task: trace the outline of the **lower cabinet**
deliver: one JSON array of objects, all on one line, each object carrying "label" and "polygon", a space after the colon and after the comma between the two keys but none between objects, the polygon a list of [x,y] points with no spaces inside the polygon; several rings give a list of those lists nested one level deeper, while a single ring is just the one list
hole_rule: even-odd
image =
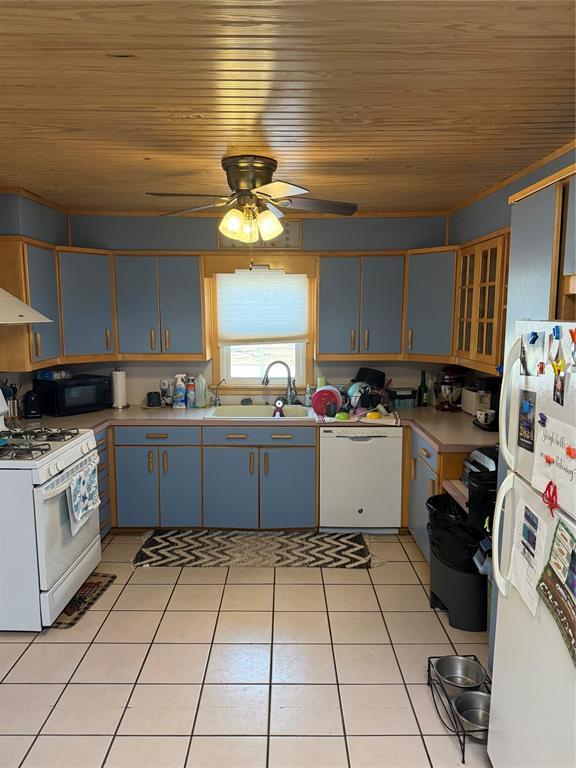
[{"label": "lower cabinet", "polygon": [[260,529],[277,528],[310,528],[315,526],[315,449],[311,447],[204,447],[204,525],[208,527]]},{"label": "lower cabinet", "polygon": [[430,558],[430,550],[427,530],[428,516],[426,501],[430,496],[435,494],[437,475],[420,457],[413,458],[411,460],[411,469],[409,495],[409,529],[428,562]]},{"label": "lower cabinet", "polygon": [[156,526],[173,527],[178,526],[193,527],[202,525],[201,504],[201,467],[200,448],[195,446],[160,447],[156,446],[116,446],[116,486],[117,518],[119,527],[152,527]]}]

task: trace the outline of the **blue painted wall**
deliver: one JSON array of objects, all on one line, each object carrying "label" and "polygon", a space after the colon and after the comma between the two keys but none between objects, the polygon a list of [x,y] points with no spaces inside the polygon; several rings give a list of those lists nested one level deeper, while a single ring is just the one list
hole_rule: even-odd
[{"label": "blue painted wall", "polygon": [[508,196],[540,180],[576,161],[576,150],[572,150],[547,164],[489,195],[469,205],[450,216],[449,231],[450,244],[459,244],[509,226],[511,222],[511,207],[508,203]]},{"label": "blue painted wall", "polygon": [[340,250],[344,251],[401,249],[440,246],[444,245],[445,227],[445,216],[432,217],[370,218],[332,219],[304,219],[302,223],[302,250]]},{"label": "blue painted wall", "polygon": [[50,243],[63,245],[67,244],[67,227],[68,215],[62,212],[15,193],[0,194],[0,235],[23,235]]}]

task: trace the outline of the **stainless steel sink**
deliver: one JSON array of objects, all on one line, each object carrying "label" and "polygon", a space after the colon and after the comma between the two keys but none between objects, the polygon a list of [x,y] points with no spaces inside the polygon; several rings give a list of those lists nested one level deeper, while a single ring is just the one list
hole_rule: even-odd
[{"label": "stainless steel sink", "polygon": [[[265,405],[222,405],[213,408],[204,415],[204,419],[251,420],[273,420],[274,407]],[[315,420],[315,415],[312,409],[301,405],[284,405],[283,410],[286,418],[301,420]]]}]

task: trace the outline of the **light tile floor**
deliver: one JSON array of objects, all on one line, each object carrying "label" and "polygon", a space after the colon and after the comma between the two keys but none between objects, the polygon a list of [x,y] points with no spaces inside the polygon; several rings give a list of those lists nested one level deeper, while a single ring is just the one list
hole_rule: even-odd
[{"label": "light tile floor", "polygon": [[[369,571],[293,568],[155,568],[132,570],[130,563],[141,542],[138,537],[117,535],[106,540],[100,571],[114,573],[118,579],[73,629],[31,633],[0,633],[0,767],[6,768],[271,768],[461,768],[456,739],[446,734],[432,703],[426,681],[427,656],[458,652],[474,653],[486,663],[486,634],[452,630],[444,614],[430,610],[427,595],[430,571],[411,536],[385,537],[371,545],[383,564]],[[490,768],[484,745],[469,742],[466,768]]]}]

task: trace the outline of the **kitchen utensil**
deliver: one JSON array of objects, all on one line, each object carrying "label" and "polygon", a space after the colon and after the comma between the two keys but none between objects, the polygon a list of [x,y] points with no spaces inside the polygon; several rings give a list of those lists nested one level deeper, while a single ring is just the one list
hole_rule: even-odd
[{"label": "kitchen utensil", "polygon": [[356,408],[360,401],[362,390],[369,387],[368,383],[361,381],[357,381],[352,383],[347,392],[352,408]]},{"label": "kitchen utensil", "polygon": [[159,392],[155,391],[147,392],[147,405],[149,408],[160,407],[161,405],[161,396]]},{"label": "kitchen utensil", "polygon": [[339,400],[339,393],[335,392],[331,389],[327,388],[322,388],[317,390],[312,397],[312,407],[315,413],[323,416],[327,416],[327,407],[330,403],[334,405],[337,411],[339,407],[338,398]]},{"label": "kitchen utensil", "polygon": [[457,655],[447,655],[437,659],[434,663],[435,672],[438,677],[444,684],[449,692],[451,691],[459,693],[464,689],[474,689],[483,684],[486,678],[486,674],[482,666],[477,662],[470,658]]},{"label": "kitchen utensil", "polygon": [[454,707],[462,724],[468,735],[480,740],[486,740],[489,723],[490,707],[490,702],[491,698],[490,694],[480,691],[468,691],[455,697],[453,701]]},{"label": "kitchen utensil", "polygon": [[365,367],[360,367],[357,372],[353,380],[356,382],[365,382],[372,386],[375,389],[380,390],[384,388],[386,383],[386,376],[384,372],[376,369]]},{"label": "kitchen utensil", "polygon": [[495,410],[489,409],[479,409],[476,413],[476,419],[481,426],[487,426],[494,422],[496,414]]},{"label": "kitchen utensil", "polygon": [[326,385],[318,390],[316,391],[323,391],[325,390],[333,392],[336,398],[336,409],[338,412],[342,406],[342,396],[339,390],[334,386],[330,385]]}]

